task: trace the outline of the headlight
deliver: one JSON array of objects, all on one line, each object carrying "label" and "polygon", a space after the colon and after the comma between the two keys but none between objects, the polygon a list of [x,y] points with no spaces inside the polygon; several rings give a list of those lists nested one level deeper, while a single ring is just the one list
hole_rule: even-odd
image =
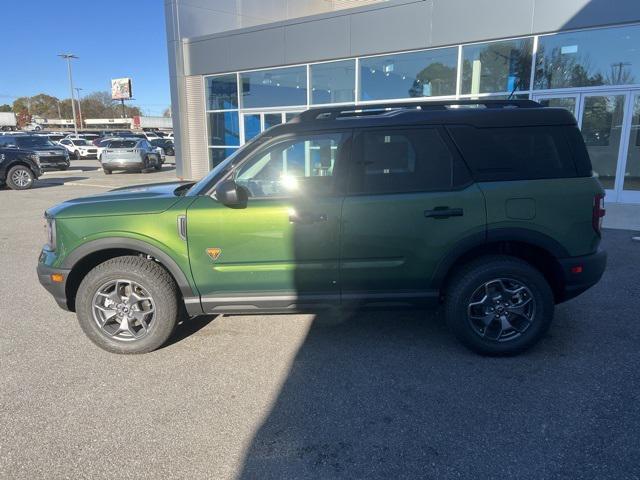
[{"label": "headlight", "polygon": [[45,248],[51,251],[56,251],[56,226],[55,219],[50,217],[44,216],[45,226],[44,224],[45,229],[46,241]]}]

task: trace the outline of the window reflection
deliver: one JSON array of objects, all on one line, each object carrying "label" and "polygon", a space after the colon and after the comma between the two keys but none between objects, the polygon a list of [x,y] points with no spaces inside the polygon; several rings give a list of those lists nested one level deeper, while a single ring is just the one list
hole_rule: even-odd
[{"label": "window reflection", "polygon": [[534,88],[541,89],[608,85],[631,84],[640,82],[640,50],[637,46],[640,42],[640,26],[631,26],[560,34],[540,37],[536,59],[536,72]]},{"label": "window reflection", "polygon": [[455,95],[456,91],[457,59],[457,48],[445,48],[404,54],[365,58],[360,61],[360,100],[378,100],[415,97],[423,97]]},{"label": "window reflection", "polygon": [[223,75],[211,77],[207,77],[206,81],[207,97],[207,110],[213,110],[238,109],[238,98],[236,74]]},{"label": "window reflection", "polygon": [[210,169],[214,168],[225,159],[235,152],[238,148],[209,148],[209,157]]},{"label": "window reflection", "polygon": [[209,113],[209,145],[214,146],[240,146],[239,125],[238,111],[230,111],[232,112]]},{"label": "window reflection", "polygon": [[312,92],[311,99],[313,104],[343,103],[353,102],[355,98],[355,60],[348,60],[312,65],[310,66]]},{"label": "window reflection", "polygon": [[461,89],[462,94],[471,94],[501,92],[508,92],[529,89],[531,70],[532,48],[533,42],[532,38],[513,40],[463,46],[462,84]]},{"label": "window reflection", "polygon": [[242,87],[242,108],[257,108],[279,106],[307,105],[307,89],[306,66],[241,73],[240,75]]}]

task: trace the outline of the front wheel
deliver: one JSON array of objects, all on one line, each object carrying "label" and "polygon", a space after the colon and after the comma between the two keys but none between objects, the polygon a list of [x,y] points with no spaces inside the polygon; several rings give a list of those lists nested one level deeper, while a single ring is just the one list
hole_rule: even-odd
[{"label": "front wheel", "polygon": [[483,355],[513,355],[521,352],[532,346],[545,334],[551,323],[554,311],[554,300],[552,291],[547,281],[539,271],[526,262],[514,257],[496,255],[483,257],[466,265],[454,275],[446,291],[445,308],[448,325],[460,341],[472,350]]},{"label": "front wheel", "polygon": [[134,256],[124,256],[111,259],[99,265],[89,272],[80,285],[76,297],[76,311],[80,325],[87,336],[99,347],[110,352],[130,354],[150,352],[162,346],[173,332],[179,316],[178,299],[178,291],[174,281],[164,268],[154,261]]},{"label": "front wheel", "polygon": [[73,156],[76,160],[80,159],[80,152],[76,150],[76,151],[73,152]]},{"label": "front wheel", "polygon": [[6,180],[6,184],[13,190],[25,190],[31,188],[35,179],[34,173],[27,167],[23,165],[18,165],[9,169]]}]

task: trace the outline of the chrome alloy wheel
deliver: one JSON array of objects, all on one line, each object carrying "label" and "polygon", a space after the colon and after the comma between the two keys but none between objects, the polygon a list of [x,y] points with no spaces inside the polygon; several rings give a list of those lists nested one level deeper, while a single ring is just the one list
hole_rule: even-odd
[{"label": "chrome alloy wheel", "polygon": [[509,341],[519,337],[526,331],[535,319],[535,301],[529,288],[518,280],[500,278],[488,281],[475,290],[468,305],[468,319],[475,333],[485,339],[501,342]]},{"label": "chrome alloy wheel", "polygon": [[123,341],[134,341],[145,337],[153,326],[155,315],[155,303],[147,291],[139,284],[133,281],[124,279],[120,279],[107,282],[99,288],[93,298],[92,305],[92,311],[94,320],[103,333],[112,338]]},{"label": "chrome alloy wheel", "polygon": [[32,182],[32,178],[26,170],[22,169],[18,169],[12,173],[11,179],[14,184],[20,187],[26,187]]}]

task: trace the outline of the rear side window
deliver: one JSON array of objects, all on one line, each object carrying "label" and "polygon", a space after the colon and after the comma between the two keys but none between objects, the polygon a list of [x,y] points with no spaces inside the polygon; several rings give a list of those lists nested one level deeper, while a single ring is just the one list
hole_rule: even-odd
[{"label": "rear side window", "polygon": [[449,190],[453,187],[454,161],[451,151],[436,128],[411,128],[409,129],[375,129],[362,131],[358,138],[355,157],[351,169],[349,192],[359,194],[400,193],[408,192]]},{"label": "rear side window", "polygon": [[497,181],[576,177],[577,171],[567,141],[563,126],[546,126],[499,128],[477,128],[466,126],[455,126],[448,129],[477,181]]},{"label": "rear side window", "polygon": [[567,140],[572,153],[578,176],[592,176],[592,166],[586,146],[582,135],[577,126],[569,126],[564,127]]}]

